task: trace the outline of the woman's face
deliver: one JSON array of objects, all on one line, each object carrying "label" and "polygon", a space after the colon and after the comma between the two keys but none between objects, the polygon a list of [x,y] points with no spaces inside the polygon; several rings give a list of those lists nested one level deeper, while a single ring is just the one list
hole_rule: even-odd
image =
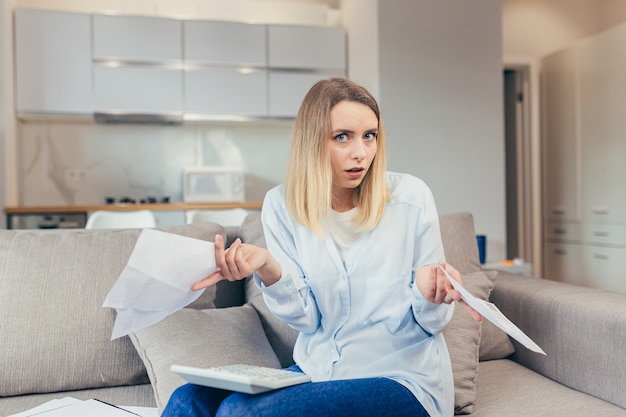
[{"label": "woman's face", "polygon": [[333,176],[333,208],[346,210],[351,208],[354,189],[360,185],[369,169],[377,151],[378,120],[373,110],[365,104],[345,100],[336,104],[330,111],[330,118],[331,134],[329,146],[330,157]]}]

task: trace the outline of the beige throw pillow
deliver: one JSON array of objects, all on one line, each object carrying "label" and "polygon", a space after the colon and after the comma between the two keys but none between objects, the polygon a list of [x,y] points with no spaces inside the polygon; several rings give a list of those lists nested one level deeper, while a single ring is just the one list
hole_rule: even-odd
[{"label": "beige throw pillow", "polygon": [[131,335],[131,339],[147,370],[155,395],[157,406],[162,411],[173,391],[187,382],[169,369],[172,364],[200,367],[207,367],[241,363],[279,368],[280,364],[267,339],[255,309],[249,305],[235,307],[203,310],[183,309],[173,314],[161,322],[135,333]]},{"label": "beige throw pillow", "polygon": [[[474,410],[476,393],[475,385],[478,369],[479,358],[480,332],[481,324],[475,321],[460,303],[456,303],[454,315],[450,323],[443,332],[448,348],[452,364],[455,392],[455,414],[469,414]],[[474,296],[483,300],[487,300],[494,285],[496,275],[496,271],[478,271],[462,276],[462,285]]]}]

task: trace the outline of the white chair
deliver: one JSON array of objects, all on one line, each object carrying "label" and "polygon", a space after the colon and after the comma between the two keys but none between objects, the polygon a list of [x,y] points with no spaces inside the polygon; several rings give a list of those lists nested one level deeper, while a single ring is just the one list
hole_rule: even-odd
[{"label": "white chair", "polygon": [[186,212],[186,222],[187,224],[203,222],[212,222],[217,223],[225,227],[228,226],[239,226],[250,212],[242,208],[232,208],[234,209],[214,210],[190,210]]},{"label": "white chair", "polygon": [[149,210],[123,211],[114,211],[98,210],[89,215],[88,219],[85,226],[85,229],[111,229],[134,228],[152,228],[157,226],[156,218],[153,212]]}]

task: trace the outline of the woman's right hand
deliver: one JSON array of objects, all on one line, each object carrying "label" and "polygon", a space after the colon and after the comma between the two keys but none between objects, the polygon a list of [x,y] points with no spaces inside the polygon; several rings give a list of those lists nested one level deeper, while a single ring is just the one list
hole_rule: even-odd
[{"label": "woman's right hand", "polygon": [[280,278],[282,271],[281,267],[266,249],[254,245],[242,243],[239,238],[226,250],[223,235],[216,235],[215,240],[215,255],[217,267],[217,271],[205,278],[193,284],[192,290],[196,291],[216,284],[222,280],[236,281],[246,278],[256,271],[259,276],[265,285],[268,286],[278,281]]}]

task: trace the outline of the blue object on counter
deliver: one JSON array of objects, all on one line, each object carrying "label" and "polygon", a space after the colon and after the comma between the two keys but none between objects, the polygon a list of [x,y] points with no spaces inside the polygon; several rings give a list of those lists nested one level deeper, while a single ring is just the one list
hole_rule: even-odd
[{"label": "blue object on counter", "polygon": [[479,257],[480,265],[485,264],[486,260],[486,243],[487,239],[486,235],[477,235],[476,237],[477,241]]}]

